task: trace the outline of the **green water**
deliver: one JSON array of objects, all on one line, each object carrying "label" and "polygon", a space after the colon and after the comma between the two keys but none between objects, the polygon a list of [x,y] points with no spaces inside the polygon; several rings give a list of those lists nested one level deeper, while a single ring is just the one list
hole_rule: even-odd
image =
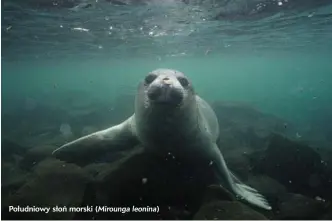
[{"label": "green water", "polygon": [[4,62],[2,69],[2,98],[4,102],[3,108],[4,110],[11,105],[10,101],[27,98],[48,100],[46,96],[59,94],[67,90],[75,90],[88,92],[93,97],[110,102],[123,94],[134,94],[138,83],[150,71],[157,68],[171,68],[180,70],[189,76],[198,94],[209,102],[218,101],[237,101],[249,103],[262,111],[274,114],[291,121],[303,123],[316,109],[329,108],[332,103],[332,64],[328,56],[319,54],[301,53],[281,53],[277,54],[271,53],[252,54],[222,55],[213,54],[199,57],[182,56],[159,59],[144,58],[116,60],[111,59],[82,61],[44,61],[38,60],[30,62]]},{"label": "green water", "polygon": [[[246,181],[252,181],[261,193],[278,206],[273,206],[272,219],[289,218],[288,213],[295,211],[295,217],[307,218],[317,211],[316,217],[326,217],[318,205],[323,199],[331,201],[332,99],[332,5],[331,0],[146,0],[3,0],[1,39],[2,48],[1,67],[1,116],[3,195],[2,201],[5,206],[25,201],[29,206],[42,205],[84,206],[103,203],[117,206],[125,202],[131,205],[159,202],[165,208],[166,214],[156,217],[188,217],[196,213],[196,207],[206,205],[200,199],[195,202],[189,202],[201,194],[201,187],[207,176],[200,176],[193,180],[188,170],[178,173],[180,167],[196,167],[197,161],[182,164],[181,156],[152,159],[143,155],[136,158],[126,151],[109,152],[95,158],[96,149],[65,154],[64,158],[52,159],[50,153],[64,144],[82,136],[111,127],[123,121],[132,114],[137,86],[149,72],[159,68],[175,69],[187,75],[197,94],[211,104],[219,101],[223,105],[213,105],[220,124],[220,137],[217,143],[230,169]],[[8,213],[5,207],[1,209],[7,217],[53,218],[66,213],[44,214],[40,213],[28,214]],[[74,216],[90,219],[117,217],[115,213],[95,214],[83,213]],[[116,160],[128,156],[128,175],[121,176],[127,169],[122,169]],[[217,211],[227,215],[232,209],[221,209],[209,198],[208,205],[213,205],[212,216]],[[283,134],[290,139],[284,139],[276,134],[270,137],[274,132]],[[227,101],[245,105],[231,106]],[[331,204],[320,204],[326,209]],[[79,160],[73,164],[70,157]],[[238,218],[238,209],[233,209]],[[84,177],[91,177],[86,183]],[[87,3],[83,8],[80,3]]]}]

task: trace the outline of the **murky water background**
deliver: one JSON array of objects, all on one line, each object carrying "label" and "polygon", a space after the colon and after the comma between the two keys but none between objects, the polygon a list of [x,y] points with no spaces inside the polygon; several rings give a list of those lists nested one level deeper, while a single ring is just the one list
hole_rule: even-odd
[{"label": "murky water background", "polygon": [[[332,181],[330,176],[332,133],[332,2],[328,0],[178,0],[53,0],[4,0],[2,4],[2,24],[1,29],[2,57],[2,130],[3,144],[9,159],[2,165],[6,194],[11,191],[24,193],[27,180],[28,195],[20,194],[28,203],[47,195],[46,203],[57,192],[45,189],[45,195],[39,188],[47,186],[52,187],[53,183],[47,179],[36,182],[25,178],[35,166],[48,176],[52,176],[56,180],[70,170],[63,171],[62,161],[41,161],[48,151],[70,140],[120,122],[133,112],[133,98],[138,83],[150,71],[157,68],[172,68],[184,72],[191,79],[198,94],[210,103],[217,102],[217,115],[222,121],[222,141],[226,150],[226,159],[236,171],[248,175],[249,164],[243,154],[263,147],[263,138],[257,135],[266,134],[273,122],[278,122],[278,129],[296,141],[311,145],[315,148],[303,147],[299,148],[297,144],[284,142],[280,137],[275,138],[271,148],[284,148],[279,152],[274,152],[262,167],[270,177],[257,178],[256,184],[271,186],[272,178],[286,186],[289,193],[301,193],[307,197],[332,199],[328,187]],[[311,161],[320,165],[319,170],[309,170],[295,165],[312,165]],[[284,165],[288,173],[280,175],[275,172],[276,164]],[[75,175],[71,176],[76,187],[75,178],[83,169],[71,164]],[[18,149],[28,154],[12,159]],[[317,216],[303,216],[308,209],[302,209],[299,216],[311,219]],[[290,208],[298,202],[296,198],[284,207]],[[302,148],[306,153],[287,153]],[[321,148],[319,154],[309,152],[317,147]],[[105,191],[109,191],[109,180],[105,179]],[[263,113],[275,115],[278,119],[266,117]],[[67,190],[65,183],[58,183],[61,189]],[[234,102],[241,105],[233,107],[226,102]],[[86,190],[82,183],[79,196]],[[255,112],[246,105],[252,106],[262,113]],[[55,197],[63,204],[66,198]],[[106,157],[109,162],[119,156]],[[78,198],[76,203],[89,202]],[[287,161],[299,157],[299,162]],[[18,147],[11,142],[17,143],[23,147]],[[86,173],[91,173],[93,165]],[[240,169],[236,167],[239,161]],[[130,186],[131,182],[124,182]]]}]

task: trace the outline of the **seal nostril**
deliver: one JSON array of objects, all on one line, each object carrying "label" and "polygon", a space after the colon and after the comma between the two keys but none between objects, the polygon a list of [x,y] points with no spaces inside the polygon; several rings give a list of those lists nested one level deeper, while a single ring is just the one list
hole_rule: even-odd
[{"label": "seal nostril", "polygon": [[171,85],[172,83],[173,82],[169,79],[171,78],[166,77],[163,79],[163,83],[166,85]]}]

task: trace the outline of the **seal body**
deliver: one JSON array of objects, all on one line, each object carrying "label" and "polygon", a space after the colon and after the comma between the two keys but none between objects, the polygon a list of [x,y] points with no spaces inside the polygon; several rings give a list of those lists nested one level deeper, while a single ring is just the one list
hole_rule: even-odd
[{"label": "seal body", "polygon": [[157,69],[150,73],[139,83],[135,100],[135,113],[129,118],[120,124],[98,132],[85,136],[66,144],[54,151],[54,154],[65,154],[69,152],[73,153],[77,152],[89,154],[93,151],[112,151],[112,149],[135,146],[133,144],[142,144],[147,151],[151,151],[160,155],[169,154],[186,160],[192,163],[209,163],[214,171],[219,182],[232,193],[241,199],[251,204],[265,209],[270,210],[271,208],[265,198],[254,189],[246,185],[237,178],[228,168],[219,148],[216,143],[219,136],[219,127],[217,118],[211,107],[201,98],[196,94],[190,80],[181,72],[169,69]]},{"label": "seal body", "polygon": [[[188,81],[186,88],[181,85],[177,79],[179,77],[184,77],[182,73],[171,70],[165,70],[161,69],[153,72],[148,75],[155,79],[151,83],[144,81],[139,84],[135,104],[135,120],[138,137],[143,145],[153,151],[161,153],[170,152],[174,154],[182,152],[187,152],[190,147],[186,145],[191,143],[193,138],[198,135],[199,125],[201,118],[195,96],[194,92],[190,86]],[[149,98],[149,94],[150,94],[159,89],[163,91],[154,99]],[[165,87],[164,79],[169,83]],[[181,149],[177,148],[182,145]]]}]

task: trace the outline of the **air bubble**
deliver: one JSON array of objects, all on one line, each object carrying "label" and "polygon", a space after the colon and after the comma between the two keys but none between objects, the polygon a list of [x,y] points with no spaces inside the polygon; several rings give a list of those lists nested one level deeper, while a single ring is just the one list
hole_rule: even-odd
[{"label": "air bubble", "polygon": [[65,123],[64,123],[60,125],[60,129],[59,130],[63,136],[68,137],[72,136],[73,132],[72,134],[71,126],[69,124]]},{"label": "air bubble", "polygon": [[314,16],[315,12],[313,12],[309,14],[308,17],[310,18]]}]

